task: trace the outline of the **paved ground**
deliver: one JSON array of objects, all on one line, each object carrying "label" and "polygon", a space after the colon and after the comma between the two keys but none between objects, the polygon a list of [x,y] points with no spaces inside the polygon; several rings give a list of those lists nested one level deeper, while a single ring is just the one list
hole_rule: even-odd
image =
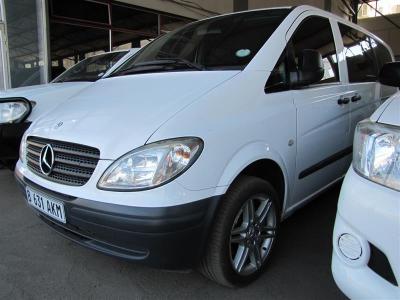
[{"label": "paved ground", "polygon": [[276,248],[268,270],[257,282],[243,289],[233,290],[221,287],[207,280],[197,273],[173,273],[151,269],[140,265],[124,262],[80,247],[60,237],[39,220],[26,205],[16,186],[12,173],[4,170],[0,170],[0,299],[53,299],[66,298],[71,299],[88,298],[111,299],[126,298],[193,298],[206,299],[210,298],[277,299],[345,299],[335,285],[330,272],[331,246],[331,235],[335,217],[339,186],[327,192],[285,222],[282,227],[280,244]]}]

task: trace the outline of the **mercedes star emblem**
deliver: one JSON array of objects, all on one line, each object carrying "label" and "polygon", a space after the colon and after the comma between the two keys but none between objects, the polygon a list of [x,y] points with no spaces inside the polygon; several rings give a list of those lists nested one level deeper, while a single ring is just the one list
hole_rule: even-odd
[{"label": "mercedes star emblem", "polygon": [[39,162],[41,171],[44,175],[49,176],[52,171],[54,165],[55,157],[53,149],[51,145],[47,143],[42,149],[40,155],[40,160]]}]

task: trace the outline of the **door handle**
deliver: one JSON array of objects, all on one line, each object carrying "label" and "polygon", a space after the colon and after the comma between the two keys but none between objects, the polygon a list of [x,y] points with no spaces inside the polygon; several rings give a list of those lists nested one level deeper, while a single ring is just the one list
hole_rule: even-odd
[{"label": "door handle", "polygon": [[361,100],[363,98],[359,95],[356,95],[352,97],[351,100],[353,102],[357,102]]},{"label": "door handle", "polygon": [[338,99],[337,103],[340,105],[344,105],[349,103],[350,101],[350,99],[348,98],[341,98],[339,99]]}]

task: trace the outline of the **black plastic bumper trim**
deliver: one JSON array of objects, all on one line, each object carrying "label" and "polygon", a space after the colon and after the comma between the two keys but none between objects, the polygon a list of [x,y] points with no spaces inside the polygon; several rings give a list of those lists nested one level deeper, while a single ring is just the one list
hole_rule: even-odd
[{"label": "black plastic bumper trim", "polygon": [[151,208],[135,207],[105,203],[60,194],[41,187],[16,173],[16,177],[23,192],[27,185],[40,192],[59,201],[63,202],[67,220],[67,224],[62,224],[35,210],[43,221],[65,237],[85,247],[113,256],[134,261],[139,261],[151,266],[167,269],[189,269],[198,264],[203,253],[214,215],[220,200],[221,196],[217,196],[192,202],[188,204],[169,207]]},{"label": "black plastic bumper trim", "polygon": [[368,267],[381,277],[383,278],[390,283],[396,286],[399,286],[395,276],[388,259],[386,255],[379,249],[377,247],[370,243],[371,254],[370,259],[368,263]]},{"label": "black plastic bumper trim", "polygon": [[16,161],[19,156],[19,148],[23,134],[24,134],[31,124],[30,122],[22,122],[24,123],[12,124],[0,124],[0,160],[3,161],[13,160]]}]

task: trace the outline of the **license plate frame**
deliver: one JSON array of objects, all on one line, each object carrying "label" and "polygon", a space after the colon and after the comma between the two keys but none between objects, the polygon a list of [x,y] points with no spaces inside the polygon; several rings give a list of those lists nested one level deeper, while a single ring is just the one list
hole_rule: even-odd
[{"label": "license plate frame", "polygon": [[26,200],[29,206],[30,206],[42,213],[61,223],[66,224],[67,223],[65,212],[65,208],[63,203],[50,197],[27,186],[25,189],[26,195]]}]

